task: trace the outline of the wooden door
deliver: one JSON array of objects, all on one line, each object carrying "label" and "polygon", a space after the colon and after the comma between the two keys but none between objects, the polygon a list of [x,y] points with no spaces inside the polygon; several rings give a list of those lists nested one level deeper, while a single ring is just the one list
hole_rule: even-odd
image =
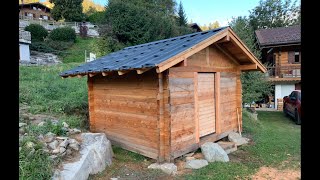
[{"label": "wooden door", "polygon": [[215,132],[215,108],[214,85],[215,87],[214,80],[214,73],[198,73],[198,87],[197,91],[198,95],[198,103],[199,135],[201,137]]}]

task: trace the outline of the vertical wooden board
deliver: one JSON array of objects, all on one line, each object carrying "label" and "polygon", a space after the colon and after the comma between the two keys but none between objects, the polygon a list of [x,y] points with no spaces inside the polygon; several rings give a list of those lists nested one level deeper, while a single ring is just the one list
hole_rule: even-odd
[{"label": "vertical wooden board", "polygon": [[215,75],[215,111],[216,109],[215,113],[216,117],[215,116],[216,120],[216,133],[219,134],[221,133],[221,126],[220,109],[220,72],[217,72]]},{"label": "vertical wooden board", "polygon": [[195,131],[196,143],[199,143],[200,139],[199,128],[199,115],[198,110],[199,112],[198,105],[198,73],[196,72],[194,72],[194,112],[195,116],[194,120],[195,124]]},{"label": "vertical wooden board", "polygon": [[[173,72],[169,70],[169,80],[170,106],[171,130],[170,128],[171,136],[170,156],[173,158],[177,151],[183,150],[197,143],[195,136],[195,127],[196,129],[195,118],[194,102],[195,96],[194,98],[195,89],[194,72],[182,72],[184,73],[177,72]],[[190,59],[188,59],[188,64],[190,63]]]},{"label": "vertical wooden board", "polygon": [[237,74],[234,72],[221,72],[220,75],[220,119],[221,121],[220,126],[221,132],[224,132],[232,129],[231,124],[233,124],[237,123],[237,118],[236,114],[237,110],[237,96],[236,98],[237,92]]},{"label": "vertical wooden board", "polygon": [[215,109],[214,84],[215,76],[214,78],[214,73],[198,73],[198,87],[197,85],[198,91],[198,103],[199,109],[198,107],[199,125],[199,135],[200,137],[215,132]]}]

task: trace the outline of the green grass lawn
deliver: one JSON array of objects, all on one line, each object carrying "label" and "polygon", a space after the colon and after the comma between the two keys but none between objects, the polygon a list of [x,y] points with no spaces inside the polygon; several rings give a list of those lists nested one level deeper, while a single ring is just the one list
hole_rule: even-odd
[{"label": "green grass lawn", "polygon": [[231,161],[228,163],[211,163],[207,166],[199,170],[195,170],[190,174],[184,176],[185,179],[236,179],[234,178],[246,179],[257,171],[260,167],[265,166],[273,167],[279,169],[299,169],[301,160],[301,141],[301,128],[288,118],[286,118],[282,112],[267,112],[259,111],[258,116],[259,120],[257,121],[251,120],[244,112],[243,121],[243,136],[247,136],[253,139],[253,143],[237,148],[239,149],[228,156],[233,156],[236,161]]}]

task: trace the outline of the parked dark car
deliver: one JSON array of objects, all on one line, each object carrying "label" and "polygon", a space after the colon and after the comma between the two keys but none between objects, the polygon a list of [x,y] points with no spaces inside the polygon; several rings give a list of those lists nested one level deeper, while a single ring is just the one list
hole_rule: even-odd
[{"label": "parked dark car", "polygon": [[301,124],[301,91],[299,90],[293,90],[290,95],[283,98],[283,111],[285,114],[290,116],[294,118],[296,124]]}]

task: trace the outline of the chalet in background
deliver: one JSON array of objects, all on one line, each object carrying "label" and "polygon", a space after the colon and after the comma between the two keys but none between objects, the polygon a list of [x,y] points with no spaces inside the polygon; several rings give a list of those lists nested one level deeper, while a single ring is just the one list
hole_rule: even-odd
[{"label": "chalet in background", "polygon": [[261,61],[263,64],[268,63],[268,72],[269,80],[273,82],[274,86],[274,108],[282,111],[282,98],[287,95],[288,95],[294,90],[301,90],[301,27],[300,25],[295,25],[295,26],[256,30],[255,33],[258,44],[261,51],[262,52]]},{"label": "chalet in background", "polygon": [[242,92],[240,76],[241,71],[253,70],[266,72],[266,69],[229,27],[223,27],[202,32],[198,32],[181,36],[129,47],[107,55],[69,70],[59,73],[62,78],[87,76],[89,105],[90,127],[91,132],[104,132],[114,145],[119,145],[125,149],[136,152],[159,161],[171,161],[180,156],[197,149],[205,142],[213,142],[223,138],[233,131],[242,131]]},{"label": "chalet in background", "polygon": [[36,3],[28,3],[26,4],[22,2],[23,3],[19,4],[19,17],[22,19],[32,19],[39,20],[37,19],[49,20],[53,20],[50,13],[51,9],[43,4],[38,2]]}]

